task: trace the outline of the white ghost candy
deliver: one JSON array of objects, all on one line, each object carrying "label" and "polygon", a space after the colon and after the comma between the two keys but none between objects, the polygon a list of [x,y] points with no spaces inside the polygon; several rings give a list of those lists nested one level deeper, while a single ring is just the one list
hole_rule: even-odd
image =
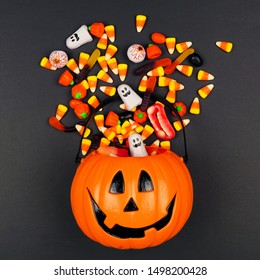
[{"label": "white ghost candy", "polygon": [[132,88],[126,84],[122,84],[116,88],[119,95],[124,103],[127,109],[128,110],[130,111],[135,107],[141,104],[142,102],[142,98],[135,92],[134,92]]},{"label": "white ghost candy", "polygon": [[137,157],[141,157],[148,156],[148,154],[144,145],[141,135],[137,133],[132,133],[128,138],[129,145],[130,151],[131,156]]},{"label": "white ghost candy", "polygon": [[82,25],[81,27],[70,36],[67,38],[66,42],[66,46],[70,49],[75,49],[86,43],[91,42],[93,39],[88,30],[88,28],[86,25]]}]

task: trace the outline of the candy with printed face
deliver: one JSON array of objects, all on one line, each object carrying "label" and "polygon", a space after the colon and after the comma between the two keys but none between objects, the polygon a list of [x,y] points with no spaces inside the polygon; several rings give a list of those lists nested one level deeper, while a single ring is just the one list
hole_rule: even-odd
[{"label": "candy with printed face", "polygon": [[79,29],[75,31],[72,35],[67,38],[66,42],[66,46],[70,49],[75,49],[86,43],[91,42],[93,39],[88,30],[88,28],[86,25],[82,25]]},{"label": "candy with printed face", "polygon": [[117,91],[119,95],[124,103],[127,109],[128,110],[130,111],[135,107],[141,104],[142,103],[142,99],[131,87],[126,84],[122,84],[117,87]]},{"label": "candy with printed face", "polygon": [[148,154],[144,145],[141,135],[137,133],[132,133],[128,138],[129,147],[131,156],[137,157],[141,157],[148,156]]},{"label": "candy with printed face", "polygon": [[146,54],[144,47],[138,44],[134,44],[130,46],[127,51],[127,55],[130,61],[135,62],[133,63],[138,63],[142,62],[145,58]]}]

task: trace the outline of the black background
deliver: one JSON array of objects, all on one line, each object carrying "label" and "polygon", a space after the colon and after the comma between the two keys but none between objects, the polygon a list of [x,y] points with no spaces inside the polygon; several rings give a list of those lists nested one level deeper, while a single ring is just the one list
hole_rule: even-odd
[{"label": "black background", "polygon": [[[202,1],[183,0],[179,1],[72,1],[62,0],[29,1],[1,0],[0,94],[0,118],[1,126],[0,149],[1,153],[0,170],[0,259],[260,259],[260,228],[259,121],[259,65],[260,25],[258,0]],[[204,59],[204,69],[215,75],[215,87],[211,95],[201,103],[202,113],[198,116],[191,116],[191,123],[187,128],[187,135],[190,159],[188,167],[192,175],[194,186],[194,206],[192,214],[184,229],[173,239],[155,248],[122,251],[101,246],[85,237],[77,226],[71,211],[69,198],[71,182],[77,167],[74,162],[80,139],[78,135],[58,132],[48,125],[48,117],[54,114],[58,103],[68,104],[70,97],[67,89],[58,85],[57,80],[62,71],[49,71],[38,66],[42,57],[47,56],[55,49],[62,49],[76,59],[79,52],[93,50],[95,43],[83,46],[75,51],[68,50],[65,45],[65,39],[84,23],[88,25],[99,21],[115,25],[117,34],[116,45],[120,47],[118,57],[127,62],[125,54],[127,47],[133,43],[148,44],[150,33],[157,31],[176,37],[178,42],[191,40],[195,49]],[[177,73],[173,76],[186,85],[182,94],[189,102],[196,96],[196,90],[206,83],[197,81],[195,73],[190,79]],[[135,14],[146,14],[148,19],[145,29],[139,35],[135,30]],[[219,40],[234,42],[234,49],[229,55],[221,51],[214,44]],[[126,82],[135,87],[139,81],[131,72],[136,66],[130,63],[130,72]],[[73,121],[67,117],[67,125]]]}]

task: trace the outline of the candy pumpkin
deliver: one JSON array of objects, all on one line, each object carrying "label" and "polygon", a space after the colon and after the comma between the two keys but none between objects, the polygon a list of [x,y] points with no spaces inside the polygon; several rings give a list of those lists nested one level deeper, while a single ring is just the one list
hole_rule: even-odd
[{"label": "candy pumpkin", "polygon": [[128,249],[133,248],[137,249],[156,246],[175,236],[185,224],[192,210],[193,196],[193,189],[190,175],[182,159],[173,152],[160,149],[160,153],[154,156],[138,157],[116,157],[100,155],[95,151],[83,158],[74,177],[71,190],[71,201],[73,214],[81,230],[90,238],[106,246],[122,249]]}]

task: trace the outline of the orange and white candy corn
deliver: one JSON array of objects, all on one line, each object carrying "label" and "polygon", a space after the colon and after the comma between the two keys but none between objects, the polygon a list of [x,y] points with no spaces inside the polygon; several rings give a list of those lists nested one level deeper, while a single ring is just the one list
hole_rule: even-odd
[{"label": "orange and white candy corn", "polygon": [[145,125],[143,130],[141,136],[143,140],[143,141],[152,135],[154,131],[153,127],[152,127],[149,125]]},{"label": "orange and white candy corn", "polygon": [[90,135],[91,131],[89,128],[85,128],[85,127],[84,125],[76,124],[75,126],[76,130],[80,133],[79,134],[85,138],[86,138]]},{"label": "orange and white candy corn", "polygon": [[188,65],[177,65],[176,68],[177,70],[186,76],[188,76],[188,77],[192,75],[193,69],[193,67]]},{"label": "orange and white candy corn", "polygon": [[113,79],[102,69],[98,72],[97,77],[98,79],[108,83],[113,83]]},{"label": "orange and white candy corn", "polygon": [[83,138],[81,142],[81,152],[83,156],[86,155],[91,145],[91,140]]},{"label": "orange and white candy corn", "polygon": [[88,76],[87,79],[89,87],[91,92],[94,93],[96,91],[97,81],[97,76],[91,75],[93,76]]},{"label": "orange and white candy corn", "polygon": [[119,108],[123,110],[127,110],[132,112],[135,112],[136,111],[136,107],[134,107],[130,110],[128,110],[125,104],[123,103],[119,105]]},{"label": "orange and white candy corn", "polygon": [[176,82],[178,81],[172,80],[169,84],[169,90],[172,91],[177,91],[182,90],[184,89],[184,85],[181,85],[183,84]]},{"label": "orange and white candy corn", "polygon": [[93,96],[90,97],[87,102],[88,102],[89,105],[94,108],[98,107],[100,104],[100,103],[97,97],[93,95]]},{"label": "orange and white candy corn", "polygon": [[107,61],[106,62],[105,56],[101,56],[97,59],[100,66],[105,72],[108,72],[108,68]]},{"label": "orange and white candy corn", "polygon": [[175,49],[176,43],[176,38],[174,37],[170,37],[166,38],[166,41],[165,41],[167,49],[170,54],[173,54]]},{"label": "orange and white candy corn", "polygon": [[116,134],[114,131],[109,128],[104,127],[100,127],[98,128],[110,142],[112,140],[115,138]]},{"label": "orange and white candy corn", "polygon": [[197,98],[196,96],[193,100],[191,105],[190,108],[189,112],[192,114],[198,114],[196,115],[200,114],[200,104],[198,96]]},{"label": "orange and white candy corn", "polygon": [[158,139],[156,140],[149,146],[154,147],[159,147],[160,143],[160,141]]},{"label": "orange and white candy corn", "polygon": [[79,74],[80,72],[79,68],[76,62],[72,57],[67,63],[66,66],[72,71],[76,74]]},{"label": "orange and white candy corn", "polygon": [[64,116],[68,110],[68,107],[62,104],[59,104],[57,107],[56,114],[56,118],[60,121]]},{"label": "orange and white candy corn", "polygon": [[164,68],[162,66],[158,66],[160,67],[157,67],[153,69],[147,73],[147,76],[163,76],[164,74]]},{"label": "orange and white candy corn", "polygon": [[136,29],[138,33],[140,33],[144,27],[146,22],[147,17],[144,15],[137,15],[136,18]]},{"label": "orange and white candy corn", "polygon": [[197,75],[197,79],[200,80],[213,80],[214,78],[214,76],[208,72],[207,72],[203,70],[199,70]]},{"label": "orange and white candy corn", "polygon": [[109,40],[112,42],[116,41],[115,40],[115,29],[114,25],[107,25],[109,26],[105,26],[105,31]]},{"label": "orange and white candy corn", "polygon": [[117,60],[114,56],[113,58],[110,58],[107,62],[108,65],[111,71],[116,75],[118,75],[118,65]]},{"label": "orange and white candy corn", "polygon": [[126,77],[128,69],[128,65],[123,63],[119,64],[118,65],[118,72],[120,80],[123,81],[127,78]]},{"label": "orange and white candy corn", "polygon": [[188,42],[183,42],[176,44],[176,50],[179,52],[177,53],[181,53],[183,52],[187,49],[191,47],[192,43],[191,41],[186,41]]},{"label": "orange and white candy corn", "polygon": [[148,79],[146,75],[144,76],[143,76],[139,84],[138,89],[140,92],[145,92],[147,88],[147,79]]},{"label": "orange and white candy corn", "polygon": [[104,93],[109,96],[114,96],[116,92],[116,87],[110,86],[100,86],[100,90]]},{"label": "orange and white candy corn", "polygon": [[176,99],[176,91],[168,91],[167,95],[166,96],[166,100],[171,103],[173,103],[171,104],[175,103]]},{"label": "orange and white candy corn", "polygon": [[160,144],[161,147],[167,150],[170,150],[171,148],[171,142],[167,140],[165,141],[161,141]]},{"label": "orange and white candy corn", "polygon": [[198,90],[198,93],[201,97],[205,99],[211,92],[213,90],[214,86],[214,84],[209,84],[203,87]]},{"label": "orange and white candy corn", "polygon": [[115,45],[109,44],[106,50],[105,57],[106,60],[108,60],[112,57],[113,57],[115,53],[116,53],[118,49]]},{"label": "orange and white candy corn", "polygon": [[104,115],[102,114],[97,114],[99,115],[95,115],[94,119],[96,124],[98,128],[103,127],[104,127]]},{"label": "orange and white candy corn", "polygon": [[43,57],[41,61],[40,62],[40,66],[47,69],[52,70],[57,70],[57,67],[56,67],[52,65],[47,57]]},{"label": "orange and white candy corn", "polygon": [[87,63],[90,56],[88,53],[82,52],[81,52],[79,56],[79,68],[80,70],[84,68],[84,67]]},{"label": "orange and white candy corn", "polygon": [[222,50],[228,53],[231,52],[231,51],[233,47],[233,43],[225,41],[217,41],[216,44],[216,46],[220,48]]},{"label": "orange and white candy corn", "polygon": [[111,141],[104,137],[102,137],[100,141],[100,146],[108,146],[109,145]]},{"label": "orange and white candy corn", "polygon": [[97,44],[97,48],[105,50],[107,48],[108,40],[107,35],[105,32],[100,38]]},{"label": "orange and white candy corn", "polygon": [[169,85],[172,80],[172,79],[168,77],[160,76],[158,79],[158,86],[160,87],[164,87],[169,86]]},{"label": "orange and white candy corn", "polygon": [[[173,124],[174,127],[176,131],[179,131],[183,129],[181,122],[178,120],[179,121],[175,121]],[[183,126],[186,127],[190,122],[190,120],[188,119],[182,119]]]}]

